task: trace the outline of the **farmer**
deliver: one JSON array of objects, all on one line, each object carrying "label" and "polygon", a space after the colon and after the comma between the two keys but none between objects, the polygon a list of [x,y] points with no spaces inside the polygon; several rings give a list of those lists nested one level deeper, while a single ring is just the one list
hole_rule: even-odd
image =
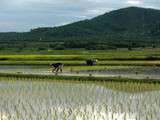
[{"label": "farmer", "polygon": [[65,64],[61,63],[55,63],[51,64],[52,68],[52,72],[56,72],[56,73],[60,71],[61,72],[62,72],[63,66]]},{"label": "farmer", "polygon": [[96,64],[98,60],[96,59],[88,59],[87,61],[86,59],[86,63],[88,66],[92,66]]}]

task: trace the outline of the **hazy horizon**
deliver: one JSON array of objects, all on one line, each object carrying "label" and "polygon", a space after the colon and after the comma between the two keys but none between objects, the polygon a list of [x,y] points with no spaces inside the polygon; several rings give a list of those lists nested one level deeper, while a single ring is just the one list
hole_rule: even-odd
[{"label": "hazy horizon", "polygon": [[45,0],[41,1],[37,0],[10,0],[10,2],[6,2],[9,0],[0,0],[1,1],[0,8],[1,8],[0,15],[0,32],[26,32],[30,30],[31,29],[39,27],[51,27],[63,25],[67,24],[81,20],[87,19],[91,19],[92,18],[110,11],[122,8],[133,6],[158,9],[160,8],[160,1],[156,0],[121,0],[122,1],[114,0],[111,1],[107,0],[76,0],[78,1],[72,0],[63,0],[59,1],[51,0]]}]

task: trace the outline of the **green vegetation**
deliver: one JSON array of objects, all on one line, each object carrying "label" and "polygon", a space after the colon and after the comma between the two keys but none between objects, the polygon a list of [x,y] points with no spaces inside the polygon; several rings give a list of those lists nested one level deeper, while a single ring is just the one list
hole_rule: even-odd
[{"label": "green vegetation", "polygon": [[97,84],[99,83],[96,84],[101,85],[107,88],[108,89],[116,90],[117,91],[130,92],[134,93],[136,92],[140,92],[153,91],[160,90],[160,84],[158,83],[147,83],[131,82],[124,82],[126,83],[118,82],[105,82],[101,83]]},{"label": "green vegetation", "polygon": [[151,91],[160,90],[160,81],[148,79],[135,80],[135,79],[120,78],[116,77],[112,78],[92,77],[85,77],[67,76],[60,76],[42,75],[33,75],[15,74],[8,74],[0,73],[0,81],[15,81],[15,82],[20,80],[21,81],[43,81],[57,83],[61,83],[84,84],[96,84],[94,85],[105,87],[105,88],[114,90],[118,91],[129,92],[134,92],[132,93],[138,92]]},{"label": "green vegetation", "polygon": [[[160,62],[160,11],[158,10],[131,7],[110,12],[92,19],[82,21],[59,27],[49,28],[41,28],[33,29],[29,32],[23,33],[0,33],[0,65],[8,65],[10,66],[3,66],[0,75],[0,120],[18,120],[22,119],[35,120],[42,120],[40,119],[50,120],[51,118],[55,120],[60,119],[66,120],[71,119],[77,120],[81,119],[85,120],[94,119],[98,120],[103,119],[114,119],[114,115],[120,114],[121,117],[124,112],[124,120],[128,119],[132,116],[132,119],[139,120],[143,119],[150,120],[159,118],[159,110],[160,82],[157,77],[159,70]],[[95,70],[103,73],[103,70],[115,70],[123,72],[124,67],[124,72],[133,74],[137,77],[125,78],[122,77],[126,75],[117,74],[116,77],[109,77],[103,74],[94,75],[94,69]],[[49,64],[60,62],[64,63],[64,73],[60,74],[59,73],[51,74]],[[94,66],[87,66],[85,62],[88,59],[98,59],[98,63]],[[20,66],[17,65],[31,65],[33,67]],[[141,66],[150,66],[148,69]],[[155,76],[155,77],[150,76],[149,72]],[[86,70],[87,71],[85,75],[82,73]],[[12,68],[10,65],[16,65]],[[91,69],[93,72],[87,72]],[[81,70],[82,74],[78,74]],[[106,117],[111,116],[111,118]]]},{"label": "green vegetation", "polygon": [[[158,91],[159,87],[159,84],[151,84],[149,85],[145,83],[139,85],[139,83],[129,83],[101,82],[93,82],[71,81],[57,81],[55,80],[51,82],[47,79],[44,81],[36,81],[31,79],[27,79],[7,78],[0,78],[1,85],[0,90],[0,118],[3,120],[25,120],[23,119],[32,120],[39,120],[43,119],[48,120],[69,120],[67,119],[76,120],[90,120],[88,119],[97,120],[112,120],[121,118],[123,120],[135,119],[136,120],[148,119],[149,120],[153,119],[158,120],[159,116],[159,104],[160,92]],[[135,91],[132,90],[135,89]]]},{"label": "green vegetation", "polygon": [[[0,61],[0,64],[3,65],[45,65],[49,66],[51,62],[52,63],[61,62],[65,64],[65,66],[73,66],[73,68],[77,68],[74,66],[83,66],[85,68],[92,68],[87,66],[86,67],[85,61],[19,61],[13,60],[15,61]],[[98,66],[91,67],[96,69],[100,68],[104,68],[108,66],[160,66],[160,61],[99,61],[98,64]]]},{"label": "green vegetation", "polygon": [[82,65],[84,68],[89,68],[89,67],[85,65],[85,60],[90,59],[98,59],[98,61],[97,66],[95,66],[91,67],[97,69],[101,68],[105,68],[108,66],[160,66],[160,49],[156,48],[154,49],[135,49],[131,51],[125,49],[115,50],[87,50],[55,50],[51,52],[53,53],[39,54],[18,54],[12,55],[10,54],[6,55],[1,54],[0,57],[0,64],[3,65],[47,65],[47,66],[51,63],[61,62],[65,64],[65,66],[74,66],[72,67],[76,69],[76,66],[80,68]]},{"label": "green vegetation", "polygon": [[15,53],[15,55],[13,54],[1,54],[0,56],[0,60],[85,60],[89,58],[96,58],[100,60],[159,60],[160,58],[160,49],[158,48],[153,48],[155,49],[149,48],[145,48],[147,49],[133,49],[132,51],[126,50],[128,49],[110,50],[83,50],[79,49],[75,50],[54,50],[50,52],[47,52],[43,54],[39,53],[40,54],[23,54]]},{"label": "green vegetation", "polygon": [[42,28],[33,29],[29,32],[23,33],[13,33],[15,32],[7,33],[0,33],[0,51],[6,52],[10,51],[19,52],[27,52],[25,53],[34,52],[39,52],[57,50],[71,49],[75,49],[80,48],[90,50],[104,50],[122,48],[128,48],[130,51],[134,48],[140,48],[151,47],[153,48],[160,47],[160,11],[158,10],[133,7],[131,7],[122,9],[113,11],[112,11],[103,15],[101,15],[90,20],[86,20],[77,22],[67,25],[58,27]]},{"label": "green vegetation", "polygon": [[138,79],[140,80],[136,79],[127,78],[117,77],[96,77],[88,76],[90,77],[84,76],[65,76],[59,75],[61,76],[55,75],[56,76],[50,75],[38,75],[30,74],[26,74],[16,73],[18,74],[10,73],[0,73],[0,77],[3,78],[7,78],[11,79],[14,78],[18,80],[24,79],[28,80],[26,79],[39,80],[67,80],[82,81],[86,82],[89,81],[98,81],[105,82],[109,81],[112,82],[131,83],[129,82],[134,83],[160,83],[160,81],[159,81],[155,79]]}]

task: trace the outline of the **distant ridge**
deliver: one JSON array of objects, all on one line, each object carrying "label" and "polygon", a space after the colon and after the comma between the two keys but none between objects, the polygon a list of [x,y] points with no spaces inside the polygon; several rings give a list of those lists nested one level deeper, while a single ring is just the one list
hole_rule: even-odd
[{"label": "distant ridge", "polygon": [[66,25],[58,27],[53,27],[39,28],[33,29],[29,32],[23,33],[0,33],[0,41],[5,42],[5,40],[8,44],[11,42],[17,42],[20,44],[25,43],[26,46],[30,47],[28,42],[32,41],[34,43],[39,43],[39,46],[43,47],[47,49],[47,47],[40,43],[44,43],[52,46],[51,48],[58,49],[57,46],[62,49],[69,48],[76,48],[99,49],[121,48],[132,47],[151,47],[160,46],[160,10],[152,9],[148,8],[132,7],[128,7],[109,12],[89,20],[85,20]]}]

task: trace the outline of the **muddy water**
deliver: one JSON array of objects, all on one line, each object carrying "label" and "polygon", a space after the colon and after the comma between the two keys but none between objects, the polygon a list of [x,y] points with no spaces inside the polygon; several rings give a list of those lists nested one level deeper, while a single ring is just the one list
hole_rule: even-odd
[{"label": "muddy water", "polygon": [[115,68],[108,70],[83,70],[79,72],[82,73],[87,73],[97,75],[103,75],[118,76],[126,77],[130,78],[143,79],[147,78],[148,80],[148,78],[153,79],[160,79],[160,67],[155,67],[147,66],[143,67],[145,66],[131,66],[133,67]]},{"label": "muddy water", "polygon": [[[65,71],[61,74],[59,75],[67,75],[84,76],[90,76],[88,75],[92,74],[92,76],[107,77],[115,77],[119,76],[123,77],[139,79],[144,79],[148,78],[153,79],[160,79],[160,67],[155,67],[147,66],[149,67],[140,66],[136,66],[120,68],[115,66],[113,69],[103,70],[83,70],[74,72],[69,71]],[[50,70],[49,66],[16,66],[12,66],[2,65],[4,66],[0,66],[0,73],[13,73],[30,74],[34,74],[49,75],[53,75],[55,74],[51,73],[51,68]]]},{"label": "muddy water", "polygon": [[0,120],[118,120],[159,120],[160,96],[160,91],[135,93],[131,93],[111,90],[96,84],[88,83],[78,83],[66,82],[68,83],[60,82],[50,82],[44,81],[46,82],[26,81],[7,81],[3,80],[5,81],[0,81]]}]

